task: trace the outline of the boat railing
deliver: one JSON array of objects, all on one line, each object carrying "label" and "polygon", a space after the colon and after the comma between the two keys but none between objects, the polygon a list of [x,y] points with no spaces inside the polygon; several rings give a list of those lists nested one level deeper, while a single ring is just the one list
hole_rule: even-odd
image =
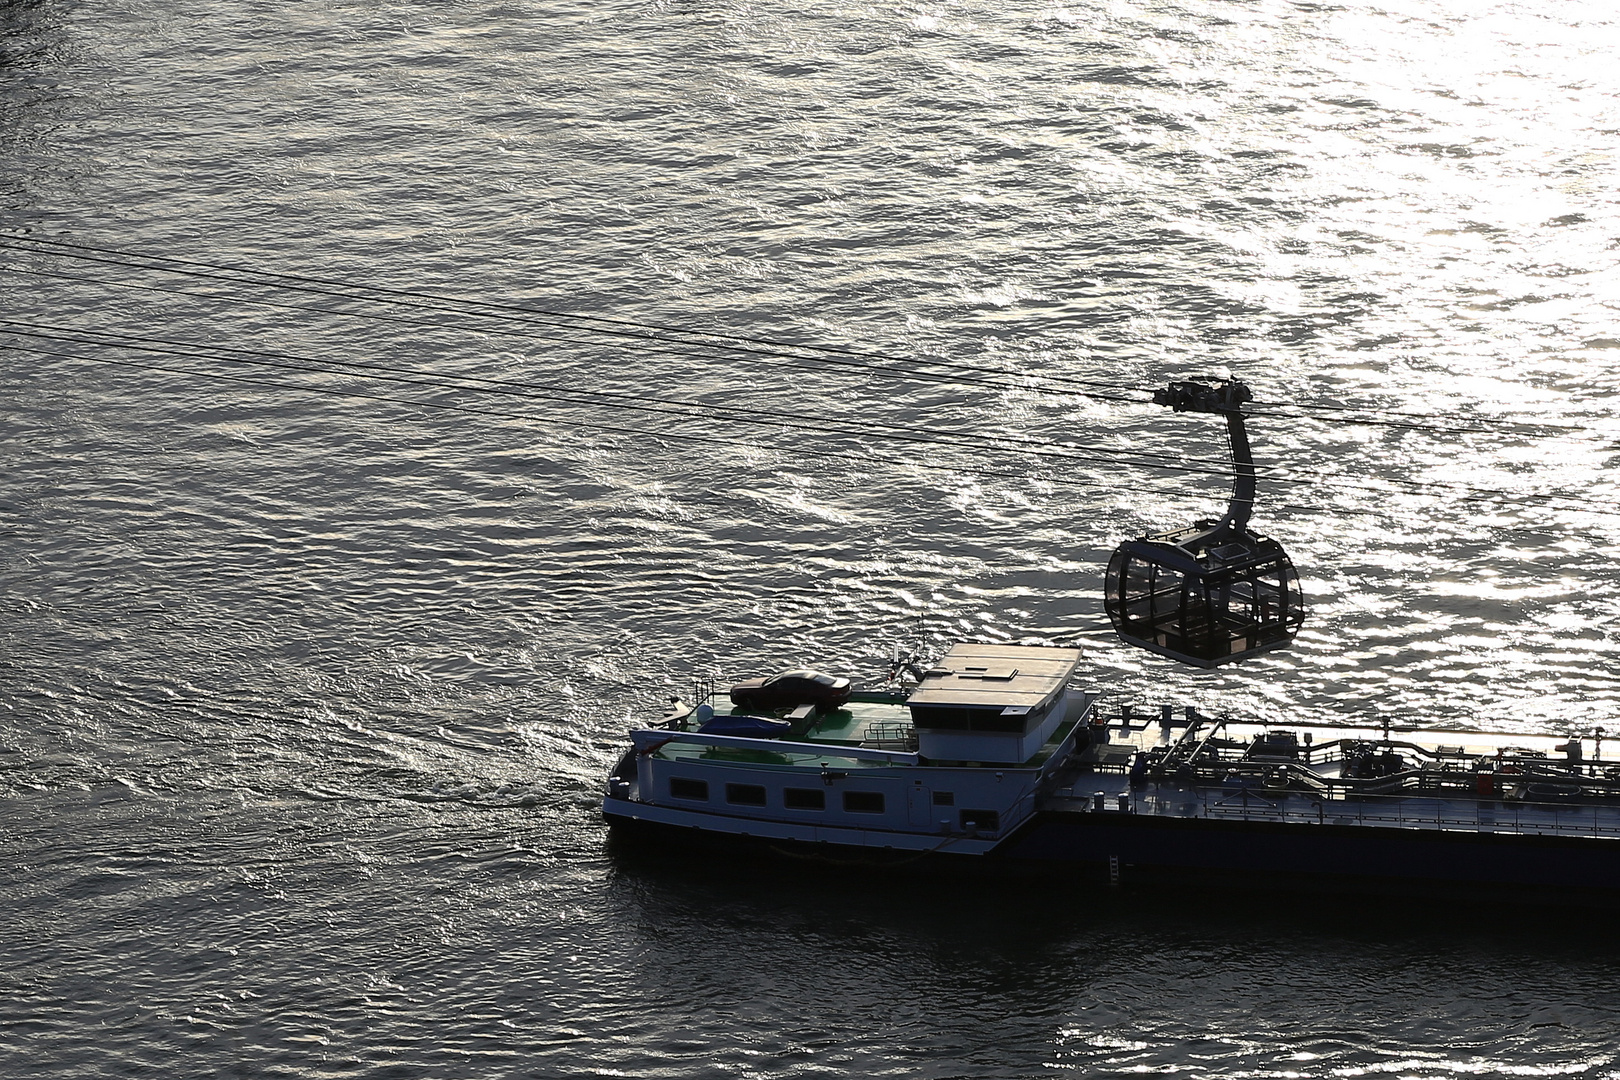
[{"label": "boat railing", "polygon": [[672,744],[728,749],[763,751],[786,755],[799,755],[809,759],[835,757],[845,759],[882,762],[887,764],[916,765],[920,761],[917,753],[842,745],[835,746],[822,743],[803,743],[781,739],[764,739],[693,732],[678,732],[665,729],[638,729],[629,734],[638,753],[650,754]]},{"label": "boat railing", "polygon": [[868,724],[861,746],[872,749],[893,750],[913,752],[917,751],[918,741],[914,725],[911,721],[888,720],[879,720]]},{"label": "boat railing", "polygon": [[1201,797],[1203,816],[1324,825],[1366,825],[1423,830],[1506,833],[1524,835],[1561,835],[1620,838],[1620,808],[1611,803],[1562,803],[1482,800],[1472,805],[1453,801],[1399,796],[1362,795],[1348,799],[1320,799],[1301,804],[1300,800],[1249,790],[1236,793]]}]

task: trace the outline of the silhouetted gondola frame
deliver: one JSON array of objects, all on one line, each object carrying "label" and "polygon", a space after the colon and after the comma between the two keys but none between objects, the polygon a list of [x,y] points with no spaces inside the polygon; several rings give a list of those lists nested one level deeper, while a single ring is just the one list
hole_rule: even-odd
[{"label": "silhouetted gondola frame", "polygon": [[1248,530],[1247,522],[1255,494],[1255,472],[1240,408],[1250,395],[1244,384],[1230,380],[1216,385],[1183,381],[1155,394],[1154,401],[1182,411],[1214,412],[1226,416],[1235,473],[1234,493],[1225,518],[1199,521],[1190,527],[1124,541],[1114,552],[1106,576],[1105,607],[1117,633],[1127,643],[1190,664],[1209,668],[1289,644],[1303,622],[1304,608],[1297,572],[1279,542]]}]

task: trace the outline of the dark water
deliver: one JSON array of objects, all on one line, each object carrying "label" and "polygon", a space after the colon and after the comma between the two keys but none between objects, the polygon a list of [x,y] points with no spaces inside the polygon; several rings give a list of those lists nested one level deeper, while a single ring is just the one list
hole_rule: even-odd
[{"label": "dark water", "polygon": [[[9,234],[596,315],[1138,387],[1226,367],[1265,400],[1423,413],[1416,429],[1273,417],[1254,426],[1273,479],[1258,519],[1302,564],[1313,611],[1296,649],[1227,672],[1188,673],[1098,637],[1100,566],[1117,540],[1218,506],[1219,479],[882,438],[903,425],[1208,459],[1222,450],[1215,431],[1152,408],[1038,393],[1026,378],[944,384],[821,364],[808,371],[712,349],[670,353],[568,329],[99,264],[0,239],[0,317],[77,341],[0,336],[0,991],[0,1073],[7,1075],[480,1076],[1300,1076],[1613,1075],[1620,1067],[1619,937],[1604,917],[1333,897],[1093,894],[1075,888],[895,881],[640,857],[610,848],[595,806],[628,726],[702,674],[742,677],[807,661],[873,679],[895,643],[1082,641],[1098,688],[1269,717],[1578,733],[1615,720],[1620,527],[1615,496],[1617,23],[1608,5],[1171,3],[853,6],[282,3],[95,5],[0,2],[0,222]],[[385,385],[91,345],[91,330],[413,370],[434,385]],[[490,399],[458,374],[564,387],[568,400]],[[708,408],[684,418],[583,403],[584,390]],[[817,431],[745,423],[720,407],[798,413]]]}]

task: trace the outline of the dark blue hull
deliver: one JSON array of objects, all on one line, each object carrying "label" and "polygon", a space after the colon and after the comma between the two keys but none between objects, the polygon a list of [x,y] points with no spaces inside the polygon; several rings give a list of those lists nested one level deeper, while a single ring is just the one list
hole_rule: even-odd
[{"label": "dark blue hull", "polygon": [[626,841],[649,840],[660,851],[703,848],[840,867],[1030,877],[1062,877],[1140,887],[1174,884],[1266,889],[1281,887],[1336,893],[1371,893],[1406,896],[1437,895],[1494,902],[1620,907],[1620,839],[1430,830],[1044,810],[988,855],[913,854],[744,837],[612,817],[615,834]]},{"label": "dark blue hull", "polygon": [[993,856],[1013,862],[1089,867],[1123,881],[1204,875],[1256,880],[1284,878],[1342,888],[1360,883],[1418,883],[1519,893],[1564,893],[1620,905],[1620,839],[1395,828],[1106,813],[1045,811],[1016,834]]}]

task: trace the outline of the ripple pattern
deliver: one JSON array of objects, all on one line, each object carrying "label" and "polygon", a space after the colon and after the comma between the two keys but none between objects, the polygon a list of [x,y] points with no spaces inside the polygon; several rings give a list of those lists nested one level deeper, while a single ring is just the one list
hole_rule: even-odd
[{"label": "ripple pattern", "polygon": [[[599,782],[630,726],[702,677],[738,678],[808,662],[878,679],[895,644],[940,648],[961,637],[1083,645],[1097,687],[1269,718],[1585,734],[1615,714],[1620,541],[1615,465],[1617,19],[1609,4],[1152,0],[764,7],[743,2],[157,2],[120,8],[0,0],[0,238],[20,235],[588,315],[999,368],[995,385],[922,381],[619,339],[77,260],[0,239],[0,647],[0,1075],[315,1077],[1024,1077],[1048,1073],[1271,1077],[1613,1076],[1620,1039],[1611,929],[1550,916],[1440,908],[1428,899],[1095,895],[1059,887],[877,880],[662,859],[610,846],[596,810]],[[1101,636],[1100,570],[1119,539],[1209,513],[1225,499],[1219,480],[1017,453],[1010,438],[1218,461],[1220,434],[1186,417],[1037,390],[1043,378],[1148,388],[1217,368],[1244,376],[1264,402],[1426,415],[1415,428],[1260,415],[1252,426],[1269,474],[1256,524],[1285,542],[1304,571],[1311,616],[1295,648],[1228,671],[1183,672]],[[208,378],[152,369],[199,362],[16,336],[19,323],[208,345]],[[254,385],[225,348],[312,358],[324,369]],[[568,400],[492,401],[455,377],[562,386]],[[691,403],[697,415],[652,417],[584,394]],[[428,383],[383,387],[340,363],[407,367]],[[816,431],[731,420],[740,407],[810,418]],[[962,433],[963,445],[896,442],[904,428]]]}]

